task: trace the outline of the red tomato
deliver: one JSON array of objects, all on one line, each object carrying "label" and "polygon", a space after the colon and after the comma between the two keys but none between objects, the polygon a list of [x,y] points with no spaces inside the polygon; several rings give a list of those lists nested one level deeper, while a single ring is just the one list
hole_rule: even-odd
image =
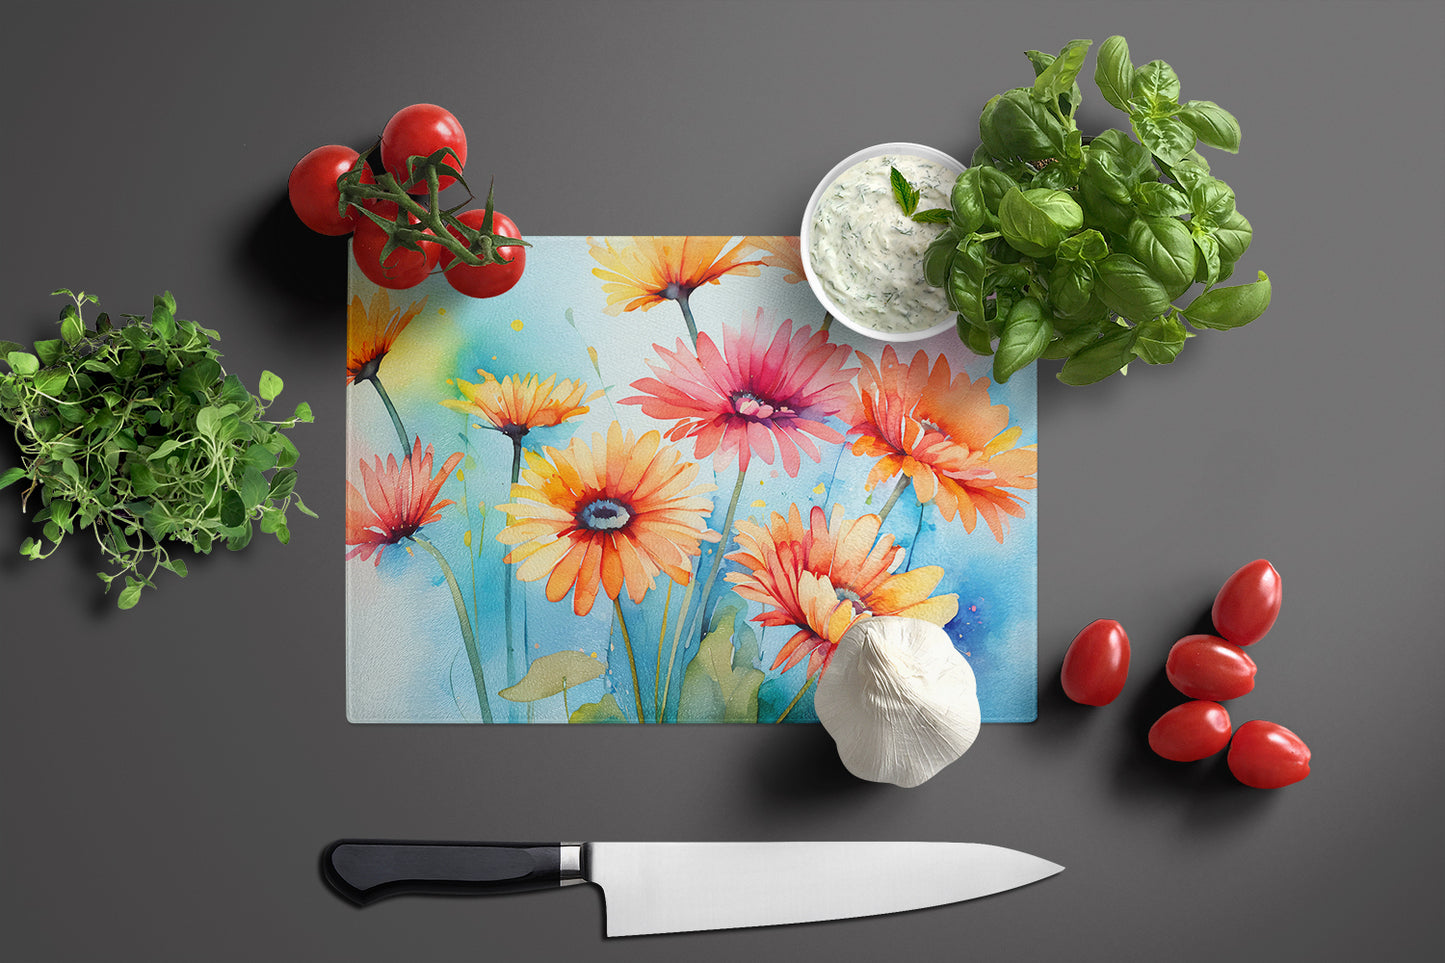
[{"label": "red tomato", "polygon": [[1279,788],[1299,781],[1309,776],[1311,752],[1301,738],[1290,730],[1272,722],[1254,720],[1242,724],[1235,734],[1227,758],[1229,768],[1239,781],[1254,788]]},{"label": "red tomato", "polygon": [[1091,623],[1078,633],[1066,653],[1062,666],[1061,679],[1065,693],[1072,700],[1085,705],[1102,706],[1110,703],[1121,693],[1127,677],[1130,655],[1128,635],[1118,621],[1102,619]]},{"label": "red tomato", "polygon": [[1208,635],[1191,635],[1180,639],[1171,649],[1166,660],[1166,673],[1169,680],[1180,692],[1192,699],[1222,701],[1240,697],[1253,690],[1257,665],[1242,649],[1222,639]]},{"label": "red tomato", "polygon": [[1228,578],[1217,595],[1212,608],[1212,619],[1217,632],[1228,641],[1241,646],[1251,645],[1264,637],[1273,625],[1280,611],[1282,596],[1282,584],[1279,574],[1267,560],[1259,559],[1244,566]]},{"label": "red tomato", "polygon": [[[519,281],[525,268],[526,248],[519,246],[502,246],[497,249],[501,257],[510,258],[509,263],[480,265],[459,265],[445,271],[445,276],[453,288],[462,293],[477,298],[487,298],[501,294],[510,289]],[[513,221],[504,215],[494,211],[492,233],[521,239],[522,235]],[[458,215],[457,220],[474,229],[481,229],[485,211],[473,209]],[[455,258],[450,251],[443,249],[439,262],[444,271]],[[449,228],[458,239],[462,240],[460,232]]]},{"label": "red tomato", "polygon": [[[392,289],[410,288],[423,281],[437,264],[441,248],[432,243],[421,243],[425,254],[397,247],[382,264],[379,258],[387,240],[386,231],[363,215],[358,218],[352,244],[353,257],[364,274],[377,285]],[[395,219],[398,205],[390,201],[379,201],[371,208],[384,219]]]},{"label": "red tomato", "polygon": [[[411,187],[407,186],[407,160],[413,156],[428,156],[441,149],[450,147],[456,154],[456,159],[448,158],[447,163],[459,170],[465,163],[467,155],[466,135],[456,117],[443,108],[430,104],[415,104],[398,111],[388,122],[381,137],[380,150],[383,165],[402,187],[412,193],[427,194],[428,186],[424,178]],[[439,178],[439,188],[444,189],[456,181],[452,176],[444,175]]]},{"label": "red tomato", "polygon": [[1161,757],[1174,761],[1189,762],[1205,758],[1223,750],[1230,740],[1231,724],[1227,710],[1216,702],[1195,700],[1175,707],[1162,715],[1150,729],[1148,736],[1149,747]]},{"label": "red tomato", "polygon": [[[318,233],[335,236],[351,233],[355,228],[357,215],[350,213],[344,217],[338,213],[340,198],[337,180],[351,168],[359,156],[357,151],[343,145],[328,145],[314,149],[297,162],[288,179],[288,193],[293,209],[305,225]],[[362,168],[361,179],[363,183],[375,183],[369,168]]]}]

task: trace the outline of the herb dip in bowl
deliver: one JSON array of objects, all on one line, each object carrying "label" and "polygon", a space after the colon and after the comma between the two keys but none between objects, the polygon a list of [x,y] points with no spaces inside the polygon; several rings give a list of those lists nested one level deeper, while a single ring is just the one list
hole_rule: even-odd
[{"label": "herb dip in bowl", "polygon": [[948,224],[918,222],[904,212],[894,194],[890,171],[896,168],[920,195],[914,214],[936,208],[949,209],[952,186],[965,165],[948,155],[924,145],[897,142],[871,146],[844,159],[821,180],[805,210],[800,237],[805,275],[814,294],[835,319],[850,329],[876,339],[898,342],[921,340],[954,328],[956,313],[949,309],[944,290],[926,284],[921,260],[928,245],[946,229]]}]

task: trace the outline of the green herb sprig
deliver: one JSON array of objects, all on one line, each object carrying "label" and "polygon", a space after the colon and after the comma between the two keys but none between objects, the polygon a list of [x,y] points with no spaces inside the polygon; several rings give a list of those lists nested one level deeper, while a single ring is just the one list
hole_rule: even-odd
[{"label": "green herb sprig", "polygon": [[124,315],[126,323],[116,327],[104,312],[87,328],[80,309],[96,297],[63,289],[54,293],[72,298],[59,317],[60,338],[34,342],[34,353],[13,342],[0,342],[0,354],[11,371],[0,374],[0,416],[13,427],[22,465],[0,472],[0,488],[21,483],[21,509],[38,497],[34,521],[43,524],[42,538],[25,538],[20,553],[35,561],[51,556],[67,535],[90,531],[110,572],[97,573],[107,590],[123,576],[118,606],[131,609],[162,568],[185,578],[186,563],[172,554],[178,543],[204,555],[220,540],[234,551],[246,547],[255,527],[288,543],[287,508],[315,517],[295,492],[297,449],[284,431],[314,419],[309,405],[300,402],[288,418],[266,419],[267,410],[284,388],[280,377],[263,371],[257,397],[233,374],[226,374],[213,344],[219,333],[175,316],[176,302],[169,292],[156,297],[150,317]]},{"label": "green herb sprig", "polygon": [[[1000,383],[1038,359],[1064,360],[1057,378],[1070,386],[1097,382],[1139,360],[1152,365],[1173,362],[1196,328],[1224,330],[1258,319],[1269,305],[1272,285],[1263,270],[1253,283],[1221,288],[1252,241],[1252,225],[1236,208],[1234,191],[1212,174],[1198,144],[1237,153],[1242,138],[1237,120],[1213,101],[1180,101],[1180,79],[1167,63],[1157,60],[1135,68],[1123,37],[1112,36],[1099,47],[1094,78],[1105,100],[1128,116],[1133,138],[1121,130],[1107,130],[1087,142],[1073,120],[1082,98],[1077,81],[1093,41],[1071,40],[1057,56],[1029,50],[1036,81],[991,98],[978,122],[981,144],[952,189],[949,228],[927,249],[922,266],[928,283],[944,288],[962,340],[977,354],[994,356],[994,377]],[[1206,289],[1183,306],[1175,304],[1198,282]]]}]

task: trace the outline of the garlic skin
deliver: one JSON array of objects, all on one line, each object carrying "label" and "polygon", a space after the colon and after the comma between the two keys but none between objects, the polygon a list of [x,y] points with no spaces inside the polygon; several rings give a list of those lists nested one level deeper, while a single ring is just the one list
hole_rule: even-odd
[{"label": "garlic skin", "polygon": [[943,629],[920,619],[888,616],[861,619],[844,634],[815,692],[815,710],[823,726],[835,740],[841,760],[850,772],[862,779],[910,788],[922,784],[965,752],[973,744],[982,722],[974,672]]}]

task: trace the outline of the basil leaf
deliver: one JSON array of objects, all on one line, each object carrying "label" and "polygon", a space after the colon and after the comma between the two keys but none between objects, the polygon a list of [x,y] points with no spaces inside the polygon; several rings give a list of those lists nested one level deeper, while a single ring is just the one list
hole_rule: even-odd
[{"label": "basil leaf", "polygon": [[1142,182],[1133,190],[1133,200],[1140,214],[1152,216],[1169,217],[1177,217],[1191,213],[1188,200],[1184,193],[1176,187],[1160,182]]},{"label": "basil leaf", "polygon": [[941,287],[947,282],[949,271],[956,252],[957,239],[950,229],[933,241],[926,249],[922,260],[925,279],[930,286]]},{"label": "basil leaf", "polygon": [[1059,259],[1094,261],[1101,260],[1109,254],[1108,245],[1102,234],[1095,229],[1087,229],[1065,239],[1058,247],[1056,254]]},{"label": "basil leaf", "polygon": [[1003,197],[1016,186],[1015,181],[1002,171],[993,167],[979,168],[979,186],[983,197],[985,208],[990,216],[990,225],[997,227],[998,215]]},{"label": "basil leaf", "polygon": [[980,138],[986,149],[995,157],[1039,160],[1058,157],[1063,153],[1066,132],[1063,126],[1046,105],[1033,98],[1031,88],[1015,88],[991,100],[980,120]]},{"label": "basil leaf", "polygon": [[1052,327],[1039,301],[1033,298],[1024,298],[1013,305],[1001,333],[993,367],[994,380],[1000,384],[1006,383],[1014,373],[1037,360],[1048,346],[1053,336]]},{"label": "basil leaf", "polygon": [[1201,100],[1185,103],[1176,116],[1192,130],[1203,143],[1234,153],[1238,152],[1241,141],[1241,132],[1238,122],[1234,116],[1214,102]]},{"label": "basil leaf", "polygon": [[1164,61],[1156,60],[1139,67],[1134,73],[1130,87],[1132,98],[1145,108],[1145,116],[1159,118],[1170,117],[1179,110],[1180,82],[1173,68]]},{"label": "basil leaf", "polygon": [[1196,246],[1188,228],[1182,221],[1172,217],[1145,217],[1134,220],[1128,227],[1128,253],[1146,267],[1152,275],[1162,283],[1170,300],[1180,295],[1194,283],[1197,259]]},{"label": "basil leaf", "polygon": [[1217,224],[1211,233],[1218,245],[1220,261],[1237,261],[1247,251],[1252,239],[1252,227],[1249,221],[1236,210]]},{"label": "basil leaf", "polygon": [[1200,253],[1195,279],[1208,285],[1214,285],[1219,279],[1221,267],[1221,260],[1218,243],[1210,233],[1194,233],[1193,240]]},{"label": "basil leaf", "polygon": [[1095,284],[1094,269],[1086,262],[1075,260],[1060,260],[1050,274],[1048,283],[1050,300],[1057,313],[1066,316],[1073,316],[1082,312],[1086,309],[1092,297]]},{"label": "basil leaf", "polygon": [[1166,312],[1170,308],[1171,299],[1163,285],[1136,259],[1128,255],[1115,253],[1110,255],[1095,266],[1098,276],[1096,291],[1107,306],[1122,316],[1137,322],[1150,319]]},{"label": "basil leaf", "polygon": [[961,234],[966,235],[977,231],[989,221],[990,213],[983,194],[981,168],[974,167],[966,170],[958,176],[951,191],[950,200],[954,228]]},{"label": "basil leaf", "polygon": [[1258,318],[1268,308],[1271,298],[1271,284],[1265,272],[1259,271],[1257,281],[1242,285],[1209,290],[1202,294],[1183,310],[1184,317],[1195,327],[1223,330],[1242,326]]},{"label": "basil leaf", "polygon": [[1117,109],[1128,112],[1134,79],[1134,71],[1125,37],[1115,35],[1108,38],[1101,44],[1096,59],[1095,82],[1105,100]]},{"label": "basil leaf", "polygon": [[1065,237],[1082,227],[1084,218],[1082,210],[1066,192],[1047,189],[1031,189],[1025,192],[1015,188],[1004,197],[999,208],[1000,230],[1009,245],[1027,256],[1038,258],[1050,255]]},{"label": "basil leaf", "polygon": [[1211,228],[1227,220],[1235,212],[1235,195],[1227,183],[1205,174],[1194,177],[1187,188],[1192,218],[1196,222],[1204,222]]},{"label": "basil leaf", "polygon": [[1098,382],[1110,376],[1126,365],[1133,357],[1134,329],[1120,327],[1089,344],[1066,360],[1057,377],[1063,383],[1076,386]]},{"label": "basil leaf", "polygon": [[1041,358],[1049,360],[1063,360],[1069,358],[1097,339],[1105,324],[1104,320],[1092,320],[1080,323],[1066,331],[1061,326],[1056,315],[1054,326],[1059,335],[1046,349]]},{"label": "basil leaf", "polygon": [[[1088,51],[1092,45],[1092,41],[1075,39],[1068,42],[1057,57],[1048,63],[1043,71],[1037,75],[1033,88],[1034,96],[1045,101],[1069,94],[1086,59]],[[1037,68],[1038,61],[1034,61]]]},{"label": "basil leaf", "polygon": [[993,354],[991,336],[986,328],[975,327],[960,315],[956,327],[959,336],[969,351],[981,357],[985,357]]},{"label": "basil leaf", "polygon": [[1149,364],[1166,364],[1172,362],[1181,351],[1187,337],[1186,329],[1175,316],[1163,316],[1138,324],[1133,351],[1135,356]]},{"label": "basil leaf", "polygon": [[1136,135],[1141,143],[1163,162],[1172,166],[1194,149],[1196,138],[1194,132],[1186,125],[1173,117],[1134,117],[1131,121]]},{"label": "basil leaf", "polygon": [[982,242],[967,240],[958,245],[949,273],[946,291],[950,307],[972,326],[986,330],[985,281],[988,271],[988,260],[985,246]]}]

